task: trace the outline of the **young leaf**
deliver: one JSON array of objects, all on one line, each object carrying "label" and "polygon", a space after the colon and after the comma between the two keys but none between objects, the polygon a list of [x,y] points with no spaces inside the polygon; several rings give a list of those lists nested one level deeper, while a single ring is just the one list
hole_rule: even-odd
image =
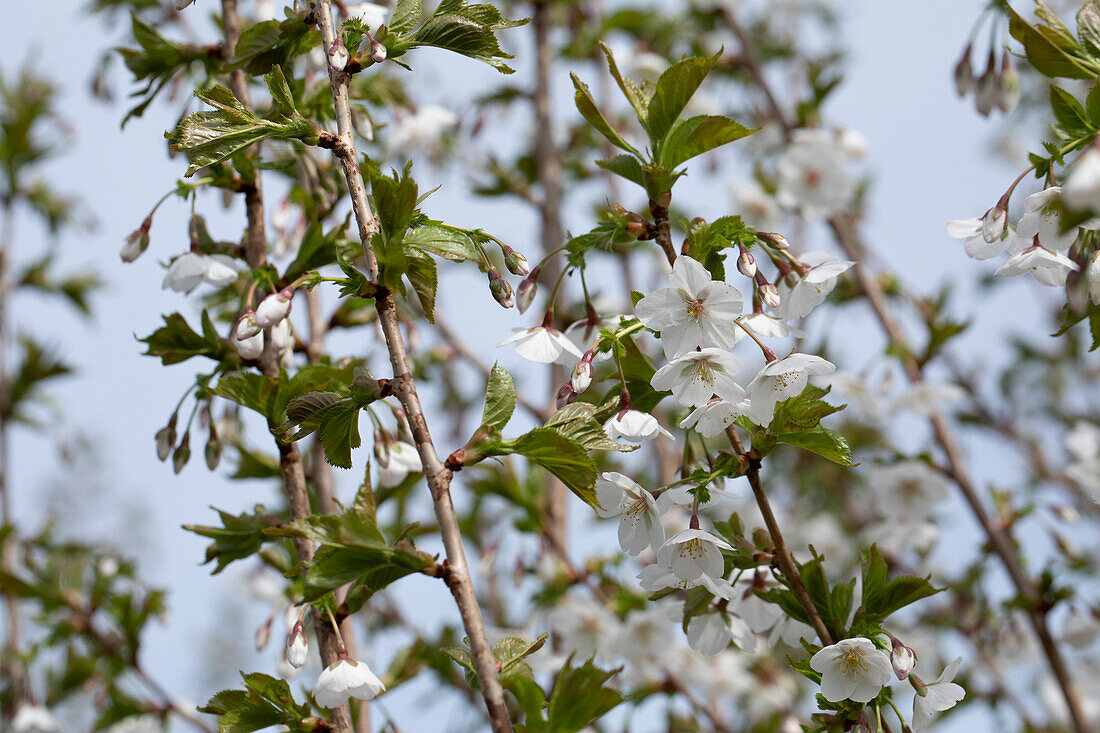
[{"label": "young leaf", "polygon": [[[492,5],[482,3],[470,5],[466,0],[442,0],[432,15],[415,32],[394,42],[390,57],[400,56],[411,48],[419,46],[431,46],[451,51],[488,64],[502,73],[509,74],[515,71],[502,60],[514,58],[501,49],[496,35],[497,31],[521,26],[527,23],[527,19],[514,21],[504,19],[499,10]],[[395,20],[403,26],[411,25],[413,8],[402,8],[400,17],[395,13]],[[419,16],[418,7],[414,12]]]},{"label": "young leaf", "polygon": [[620,154],[608,158],[595,161],[598,166],[645,188],[645,171],[640,161],[632,155],[626,154]]},{"label": "young leaf", "polygon": [[604,136],[608,141],[641,159],[641,154],[615,131],[600,110],[587,85],[579,80],[576,74],[571,72],[571,77],[575,90],[575,103],[578,110],[588,123]]},{"label": "young leaf", "polygon": [[621,693],[605,685],[619,670],[605,671],[598,668],[589,660],[579,667],[573,667],[570,657],[556,682],[550,698],[548,710],[548,730],[557,733],[573,733],[582,729],[623,702]]},{"label": "young leaf", "polygon": [[719,54],[711,57],[698,57],[685,59],[672,65],[662,73],[657,82],[654,93],[648,104],[647,115],[649,134],[655,149],[658,149],[698,88],[718,60]]},{"label": "young leaf", "polygon": [[598,502],[594,488],[597,471],[596,464],[581,447],[552,428],[537,428],[513,441],[505,442],[504,446],[538,464],[556,476],[579,497],[592,507],[598,507]]},{"label": "young leaf", "polygon": [[610,49],[602,40],[600,46],[607,59],[610,72],[635,112],[642,125],[648,129],[648,109],[650,102],[650,96],[632,80],[622,75]]},{"label": "young leaf", "polygon": [[516,397],[514,383],[510,374],[501,366],[494,364],[488,382],[482,420],[482,424],[493,426],[499,430],[504,428],[513,414],[516,402]]},{"label": "young leaf", "polygon": [[725,116],[703,115],[676,122],[665,138],[657,163],[666,169],[672,170],[687,160],[756,132],[756,129],[749,129]]}]

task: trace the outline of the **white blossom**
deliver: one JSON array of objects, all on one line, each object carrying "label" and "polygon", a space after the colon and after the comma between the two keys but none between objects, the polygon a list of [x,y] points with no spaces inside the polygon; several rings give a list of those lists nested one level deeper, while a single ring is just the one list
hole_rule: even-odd
[{"label": "white blossom", "polygon": [[642,298],[635,306],[636,316],[648,327],[661,332],[661,340],[665,355],[670,359],[697,348],[714,347],[730,350],[736,341],[735,332],[739,329],[734,322],[741,313],[742,301],[740,292],[730,284],[712,280],[710,274],[702,264],[687,256],[681,256],[676,259],[670,278],[671,287],[660,289]]},{"label": "white blossom", "polygon": [[652,387],[659,391],[670,391],[681,405],[694,407],[704,405],[715,395],[725,400],[736,401],[744,398],[744,391],[732,377],[740,368],[740,362],[726,350],[709,347],[684,353],[656,371],[651,380]]},{"label": "white blossom", "polygon": [[388,155],[408,157],[424,151],[435,154],[440,150],[444,134],[457,125],[458,117],[452,110],[436,105],[422,105],[413,113],[402,118],[399,123],[391,126],[386,141],[386,147]]},{"label": "white blossom", "polygon": [[537,363],[550,364],[556,362],[564,354],[568,354],[579,360],[582,356],[581,351],[567,338],[560,332],[548,326],[539,326],[526,329],[520,328],[514,329],[515,333],[499,343],[498,347],[514,343],[517,352],[521,357]]},{"label": "white blossom", "polygon": [[1011,237],[998,239],[992,242],[987,242],[983,234],[983,224],[981,219],[977,218],[948,221],[946,233],[953,238],[964,240],[964,250],[969,257],[976,260],[984,260],[995,256],[1004,252],[1009,243]]},{"label": "white blossom", "polygon": [[947,498],[949,492],[947,481],[942,474],[921,460],[906,460],[887,465],[870,467],[866,473],[867,485],[873,493],[876,504],[889,519],[899,520],[903,518],[925,518],[931,515],[932,510],[937,503]]},{"label": "white blossom", "polygon": [[734,402],[718,399],[712,400],[707,403],[696,408],[685,418],[680,422],[680,427],[685,429],[694,428],[696,432],[705,437],[715,437],[734,424],[737,418],[745,415],[749,405],[748,401],[742,398]]},{"label": "white blossom", "polygon": [[547,621],[562,649],[575,651],[576,657],[587,658],[594,655],[603,658],[608,657],[608,645],[616,636],[620,623],[617,617],[600,604],[588,597],[569,594],[547,613]]},{"label": "white blossom", "polygon": [[325,668],[321,673],[313,689],[313,696],[319,706],[331,709],[345,704],[349,698],[364,700],[371,700],[385,690],[383,683],[370,669],[368,665],[364,662],[343,658]]},{"label": "white blossom", "polygon": [[863,637],[856,637],[826,646],[811,657],[810,664],[813,669],[822,674],[821,693],[830,703],[847,699],[863,703],[871,701],[892,676],[892,666],[888,654],[875,646],[871,640]]},{"label": "white blossom", "polygon": [[1056,203],[1062,191],[1061,187],[1053,186],[1028,196],[1024,201],[1025,212],[1016,226],[1016,236],[1029,244],[1037,237],[1038,243],[1047,249],[1059,252],[1067,250],[1078,237],[1080,226],[1074,226],[1062,233],[1061,217]]},{"label": "white blossom", "polygon": [[1061,635],[1062,640],[1080,649],[1084,649],[1092,645],[1100,635],[1100,620],[1092,610],[1087,608],[1083,610],[1077,607],[1073,607],[1064,622]]},{"label": "white blossom", "polygon": [[785,207],[799,210],[806,219],[821,219],[843,210],[848,206],[855,192],[856,182],[846,167],[848,157],[832,135],[820,129],[803,129],[795,131],[792,141],[780,156],[777,165],[778,178],[777,189],[777,200]]},{"label": "white blossom", "polygon": [[786,357],[767,363],[748,385],[749,401],[749,416],[757,425],[768,426],[773,416],[777,403],[800,394],[807,385],[809,376],[827,374],[835,371],[835,366],[821,357],[799,353],[793,353]]},{"label": "white blossom", "polygon": [[[771,338],[784,338],[790,336],[797,338],[805,337],[805,332],[798,328],[788,325],[782,319],[765,313],[761,312],[752,314],[739,319],[758,336],[764,339]],[[738,327],[735,338],[736,343],[748,336],[743,329]]]},{"label": "white blossom", "polygon": [[1065,182],[1062,192],[1062,199],[1066,207],[1071,210],[1100,212],[1100,150],[1093,146],[1076,160]]},{"label": "white blossom", "polygon": [[188,252],[174,259],[169,267],[161,287],[179,292],[189,293],[202,282],[206,282],[217,287],[223,287],[236,281],[239,274],[232,258],[225,255],[210,255]]},{"label": "white blossom", "polygon": [[12,733],[58,733],[62,730],[60,722],[47,708],[25,704],[20,707],[11,721]]},{"label": "white blossom", "polygon": [[673,440],[672,434],[662,427],[654,416],[635,410],[621,410],[604,424],[605,431],[612,440],[625,440],[632,443],[640,443],[651,440],[661,435]]},{"label": "white blossom", "polygon": [[725,650],[731,642],[744,651],[751,652],[755,649],[756,638],[745,622],[736,616],[722,611],[710,611],[690,618],[686,631],[689,645],[700,654],[714,656]]},{"label": "white blossom", "polygon": [[1079,266],[1063,254],[1048,249],[1042,246],[1033,246],[1014,255],[1007,260],[996,270],[995,274],[1004,277],[1013,277],[1030,273],[1034,279],[1044,285],[1055,287],[1064,287],[1069,272],[1078,270]]},{"label": "white blossom", "polygon": [[392,488],[402,483],[409,474],[422,471],[422,463],[416,448],[410,444],[402,441],[389,444],[388,449],[388,462],[385,466],[378,462],[378,473],[380,485],[386,488]]},{"label": "white blossom", "polygon": [[751,181],[741,184],[734,184],[730,186],[733,210],[740,215],[745,223],[759,230],[770,231],[779,227],[783,219],[782,211],[774,197],[766,191],[755,181]]},{"label": "white blossom", "polygon": [[597,514],[603,518],[620,517],[618,532],[619,544],[624,551],[636,556],[648,547],[658,550],[665,541],[664,529],[661,523],[661,508],[668,503],[668,499],[662,504],[648,491],[625,475],[615,472],[605,472],[597,480],[595,486],[598,503]]},{"label": "white blossom", "polygon": [[906,412],[911,412],[919,416],[926,417],[940,410],[945,406],[958,401],[965,397],[966,393],[962,387],[952,384],[942,384],[922,382],[905,388],[894,400],[891,405],[891,411],[895,413]]},{"label": "white blossom", "polygon": [[933,712],[943,712],[953,707],[965,697],[965,690],[953,681],[963,658],[959,657],[949,664],[935,682],[927,684],[924,688],[919,689],[914,699],[913,727],[914,733],[921,733],[927,729]]},{"label": "white blossom", "polygon": [[681,531],[667,540],[657,553],[657,564],[670,569],[678,578],[687,581],[693,581],[704,575],[714,578],[722,578],[725,563],[720,549],[732,550],[731,546],[718,536],[701,529],[690,528]]},{"label": "white blossom", "polygon": [[277,292],[270,294],[264,298],[256,309],[254,318],[257,326],[262,329],[274,325],[287,317],[291,309],[294,291],[288,287]]},{"label": "white blossom", "polygon": [[835,287],[838,277],[853,266],[854,262],[843,260],[829,253],[821,251],[811,251],[801,256],[799,260],[810,268],[803,276],[794,273],[782,279],[779,284],[780,306],[780,318],[784,320],[795,320],[806,317],[816,306],[821,304]]},{"label": "white blossom", "polygon": [[285,653],[287,661],[295,668],[301,668],[307,660],[308,650],[308,646],[301,621],[296,621],[290,633],[287,638]]},{"label": "white blossom", "polygon": [[254,360],[258,359],[262,356],[264,345],[264,336],[262,332],[242,340],[238,339],[230,340],[242,358]]}]

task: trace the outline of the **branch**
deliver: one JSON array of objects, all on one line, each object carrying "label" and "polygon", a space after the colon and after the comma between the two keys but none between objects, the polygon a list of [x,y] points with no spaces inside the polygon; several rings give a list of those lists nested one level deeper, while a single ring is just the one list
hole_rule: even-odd
[{"label": "branch", "polygon": [[[511,733],[512,727],[489,641],[473,587],[449,487],[452,473],[443,466],[436,452],[416,389],[398,318],[393,294],[384,288],[377,288],[375,306],[388,348],[394,374],[394,391],[405,410],[429,487],[446,554],[445,580],[459,608],[494,733]],[[359,157],[353,135],[346,73],[329,69],[338,129],[332,150],[345,174],[370,280],[378,280],[378,263],[369,243],[378,223],[368,201],[358,161]],[[331,48],[336,39],[330,0],[319,0],[317,7],[324,48]]]}]

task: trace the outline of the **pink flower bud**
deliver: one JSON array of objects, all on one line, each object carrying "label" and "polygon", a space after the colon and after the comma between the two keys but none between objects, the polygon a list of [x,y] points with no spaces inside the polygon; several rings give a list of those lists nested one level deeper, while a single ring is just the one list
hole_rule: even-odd
[{"label": "pink flower bud", "polygon": [[566,382],[559,390],[556,396],[556,405],[557,409],[560,409],[571,403],[577,398],[571,382]]},{"label": "pink flower bud", "polygon": [[540,270],[536,267],[520,284],[517,291],[516,301],[518,309],[520,313],[525,313],[532,303],[537,293],[537,280]]},{"label": "pink flower bud", "polygon": [[1002,64],[997,86],[997,106],[1005,113],[1010,112],[1018,105],[1021,95],[1021,79],[1015,69],[1011,53],[1005,53],[1002,60]]},{"label": "pink flower bud", "polygon": [[783,250],[789,249],[789,243],[782,234],[771,232],[759,232],[759,237],[776,249]]},{"label": "pink flower bud", "polygon": [[328,52],[328,58],[331,68],[336,71],[343,71],[347,65],[349,58],[348,52],[340,38],[337,38]]},{"label": "pink flower bud", "polygon": [[222,445],[216,436],[211,435],[204,448],[204,457],[209,470],[214,471],[219,464],[222,450]]},{"label": "pink flower bud", "polygon": [[503,251],[505,256],[505,262],[508,269],[512,274],[523,277],[530,273],[530,268],[527,260],[525,256],[517,252],[505,244]]},{"label": "pink flower bud", "polygon": [[895,674],[899,680],[905,680],[914,667],[916,659],[914,651],[895,639],[892,643],[891,662]]},{"label": "pink flower bud", "polygon": [[173,414],[168,424],[163,428],[157,432],[155,437],[158,460],[165,461],[171,453],[176,439],[176,430],[177,414]]},{"label": "pink flower bud", "polygon": [[149,234],[152,222],[152,216],[145,219],[139,228],[130,233],[126,238],[123,248],[120,252],[120,256],[123,261],[129,263],[135,261],[148,247],[150,241]]},{"label": "pink flower bud", "polygon": [[382,63],[387,58],[388,52],[385,45],[372,39],[371,42],[371,46],[370,55],[372,60],[376,63]]},{"label": "pink flower bud", "polygon": [[759,289],[762,301],[768,306],[772,308],[777,308],[780,304],[780,296],[776,286],[770,283],[764,283]]},{"label": "pink flower bud", "polygon": [[284,319],[290,313],[294,291],[289,287],[265,297],[255,311],[255,324],[262,329],[276,324]]},{"label": "pink flower bud", "polygon": [[964,51],[954,70],[954,80],[958,96],[962,97],[972,91],[974,87],[975,80],[970,58],[971,52],[971,48],[969,44]]},{"label": "pink flower bud", "polygon": [[191,453],[189,446],[189,433],[184,435],[180,443],[176,448],[172,455],[174,473],[179,474],[189,460]]},{"label": "pink flower bud", "polygon": [[570,384],[574,394],[579,394],[584,392],[591,384],[593,380],[594,371],[592,363],[592,359],[594,355],[592,351],[588,351],[574,367],[571,375]]},{"label": "pink flower bud", "polygon": [[747,277],[752,278],[756,275],[757,267],[754,256],[743,248],[738,258],[737,263],[738,270]]},{"label": "pink flower bud", "polygon": [[287,639],[286,646],[286,657],[288,662],[295,668],[299,668],[303,666],[307,660],[308,650],[308,643],[304,634],[303,626],[301,621],[297,621]]},{"label": "pink flower bud", "polygon": [[982,231],[983,239],[988,243],[996,242],[1002,238],[1007,228],[1007,201],[1002,200],[994,207],[990,209],[983,215],[982,222]]},{"label": "pink flower bud", "polygon": [[256,320],[256,314],[250,309],[243,314],[238,322],[235,333],[237,341],[243,341],[259,334],[262,330]]}]

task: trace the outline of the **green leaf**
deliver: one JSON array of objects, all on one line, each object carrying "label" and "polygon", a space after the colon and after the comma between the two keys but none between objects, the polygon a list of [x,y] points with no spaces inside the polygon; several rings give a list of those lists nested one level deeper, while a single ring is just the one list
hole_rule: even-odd
[{"label": "green leaf", "polygon": [[407,257],[408,267],[406,276],[416,293],[422,309],[428,322],[434,324],[435,320],[434,315],[438,277],[436,264],[428,255],[414,249],[407,249]]},{"label": "green leaf", "polygon": [[609,438],[598,418],[601,417],[605,420],[612,415],[617,408],[617,401],[609,408],[599,408],[591,403],[575,402],[556,411],[546,423],[544,427],[551,427],[587,451],[598,450],[625,452],[636,450],[639,446],[622,444]]},{"label": "green leaf", "polygon": [[334,404],[323,412],[319,422],[318,435],[324,449],[326,461],[333,466],[348,469],[352,468],[351,450],[360,446],[361,442],[358,425],[360,405],[349,399]]},{"label": "green leaf", "polygon": [[862,605],[865,619],[872,623],[881,623],[897,610],[941,591],[933,587],[929,581],[929,577],[922,578],[904,576],[888,580],[888,567],[876,545],[872,546],[862,559]]},{"label": "green leaf", "polygon": [[649,135],[656,151],[660,148],[665,138],[696,91],[718,60],[719,54],[711,57],[698,57],[685,59],[672,65],[661,74],[652,97],[649,102],[647,115]]},{"label": "green leaf", "polygon": [[256,76],[269,73],[276,65],[292,70],[295,57],[317,46],[320,42],[320,33],[315,26],[304,23],[296,15],[283,21],[269,20],[254,24],[243,30],[235,48],[235,56],[230,62],[233,69],[242,69],[251,75]]},{"label": "green leaf", "polygon": [[1084,79],[1096,77],[1096,67],[1087,57],[1082,47],[1065,31],[1046,25],[1033,26],[1006,3],[1004,7],[1010,18],[1010,34],[1023,45],[1029,62],[1041,73],[1047,76]]},{"label": "green leaf", "polygon": [[645,188],[645,171],[640,161],[632,155],[626,153],[595,161],[598,166]]},{"label": "green leaf", "polygon": [[215,508],[223,522],[221,527],[197,525],[184,525],[184,529],[214,541],[206,547],[204,563],[217,562],[212,574],[218,574],[234,561],[245,559],[260,552],[265,539],[262,530],[267,526],[266,517],[268,512],[258,505],[256,514],[244,513],[236,516]]},{"label": "green leaf", "polygon": [[448,260],[457,262],[470,261],[477,263],[481,271],[486,271],[491,263],[486,259],[482,249],[477,246],[466,231],[435,222],[413,228],[405,234],[404,243]]},{"label": "green leaf", "polygon": [[1095,130],[1082,104],[1072,94],[1057,86],[1052,84],[1050,88],[1051,105],[1055,118],[1068,133],[1075,137],[1082,136],[1090,131]]},{"label": "green leaf", "polygon": [[275,108],[284,115],[298,114],[292,92],[280,66],[276,65],[271,72],[264,77]]},{"label": "green leaf", "polygon": [[541,466],[556,476],[579,497],[592,507],[599,507],[594,488],[597,472],[596,464],[581,447],[557,431],[551,428],[538,428],[512,441],[506,441],[501,445],[510,452],[518,453]]},{"label": "green leaf", "polygon": [[702,115],[678,121],[667,134],[660,152],[658,163],[665,168],[671,170],[692,158],[756,132],[756,129],[749,129],[724,116]]},{"label": "green leaf", "polygon": [[514,383],[510,373],[498,364],[494,364],[491,371],[486,390],[485,404],[482,417],[482,424],[492,426],[499,430],[503,429],[507,424],[514,411],[516,403],[516,396]]},{"label": "green leaf", "polygon": [[[499,10],[492,5],[480,3],[471,5],[465,0],[442,0],[432,15],[413,33],[395,42],[392,57],[399,56],[410,48],[420,46],[431,46],[451,51],[488,64],[502,73],[509,74],[515,71],[502,60],[514,58],[501,49],[495,32],[527,24],[527,19],[515,21],[504,19]],[[409,22],[404,10],[399,20],[403,25]]]},{"label": "green leaf", "polygon": [[781,433],[774,436],[777,442],[800,447],[844,466],[853,466],[851,450],[845,438],[839,434],[820,425],[796,432]]},{"label": "green leaf", "polygon": [[622,75],[610,49],[602,40],[600,46],[607,59],[610,72],[626,98],[633,108],[639,120],[644,127],[648,128],[648,109],[650,102],[650,96],[632,80]]},{"label": "green leaf", "polygon": [[549,701],[548,714],[548,730],[554,733],[576,733],[623,702],[623,698],[618,691],[605,685],[619,670],[607,671],[601,670],[589,660],[579,667],[573,667],[570,657],[556,682]]},{"label": "green leaf", "polygon": [[422,5],[420,0],[398,0],[391,13],[388,25],[390,32],[399,36],[409,33],[420,22],[422,15]]},{"label": "green leaf", "polygon": [[580,81],[576,74],[571,72],[571,77],[575,90],[575,103],[578,110],[588,123],[604,136],[610,142],[638,158],[642,157],[640,153],[615,131],[600,110],[587,85]]},{"label": "green leaf", "polygon": [[1100,56],[1100,0],[1088,0],[1078,12],[1076,17],[1078,36],[1086,49],[1095,57]]},{"label": "green leaf", "polygon": [[[177,312],[163,317],[165,325],[139,341],[147,345],[146,355],[159,357],[166,366],[184,361],[195,356],[204,356],[214,359],[218,359],[223,347],[220,341],[210,339],[204,327],[204,335],[200,335],[191,329],[182,315]],[[209,321],[209,317],[204,310],[203,315],[204,324]]]}]

